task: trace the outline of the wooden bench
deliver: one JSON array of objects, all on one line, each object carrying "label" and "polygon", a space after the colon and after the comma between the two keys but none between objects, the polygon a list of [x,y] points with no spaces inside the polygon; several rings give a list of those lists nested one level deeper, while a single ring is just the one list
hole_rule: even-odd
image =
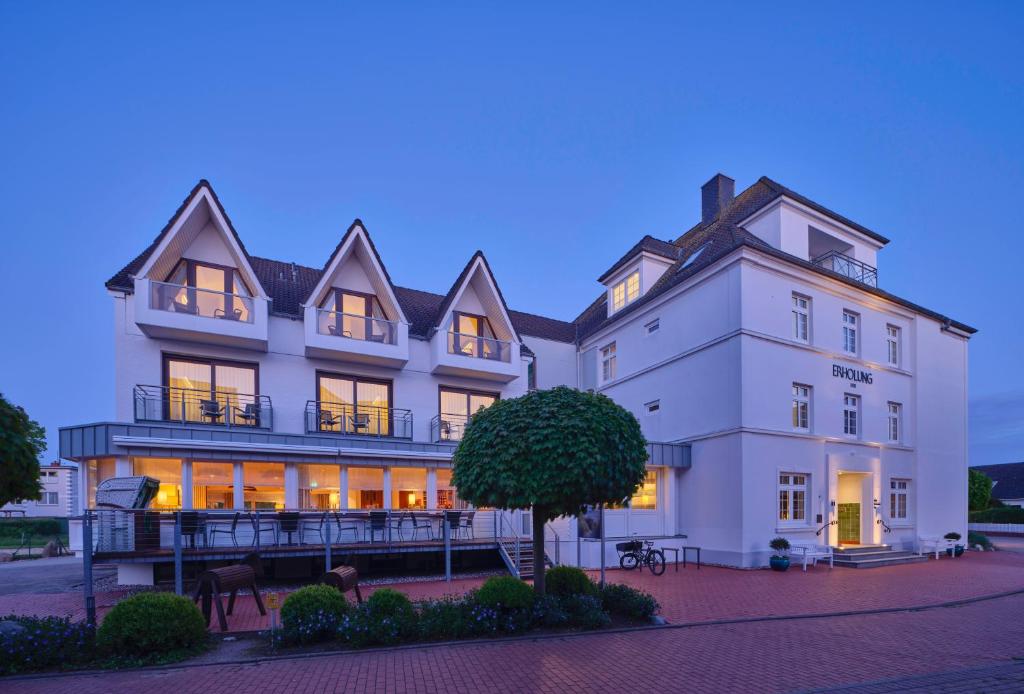
[{"label": "wooden bench", "polygon": [[202,612],[209,628],[211,616],[211,603],[216,604],[219,626],[222,632],[228,631],[225,612],[222,602],[222,593],[229,592],[229,596],[226,614],[231,616],[238,591],[242,589],[251,589],[261,616],[267,614],[256,584],[256,576],[262,576],[262,564],[258,554],[250,553],[243,558],[240,564],[205,571],[198,577],[192,600],[197,603],[202,597]]},{"label": "wooden bench", "polygon": [[362,603],[362,598],[358,583],[358,575],[356,569],[350,566],[341,565],[324,574],[321,579],[321,583],[335,587],[344,594],[350,590],[354,590],[358,603]]}]

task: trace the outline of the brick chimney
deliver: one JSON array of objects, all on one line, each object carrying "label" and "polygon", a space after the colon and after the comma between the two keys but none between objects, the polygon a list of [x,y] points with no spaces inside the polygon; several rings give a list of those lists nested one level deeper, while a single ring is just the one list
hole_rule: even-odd
[{"label": "brick chimney", "polygon": [[702,223],[707,223],[715,219],[723,209],[729,205],[734,198],[735,186],[734,180],[720,173],[714,176],[701,187],[702,199]]}]

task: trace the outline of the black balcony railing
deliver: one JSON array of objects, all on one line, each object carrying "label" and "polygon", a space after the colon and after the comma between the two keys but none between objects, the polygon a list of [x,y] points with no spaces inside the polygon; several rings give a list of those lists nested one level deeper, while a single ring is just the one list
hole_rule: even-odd
[{"label": "black balcony railing", "polygon": [[828,269],[854,280],[877,288],[877,269],[853,258],[837,251],[830,251],[810,261],[815,265]]},{"label": "black balcony railing", "polygon": [[411,439],[413,431],[413,416],[411,410],[313,400],[307,402],[305,413],[306,433],[326,433]]},{"label": "black balcony railing", "polygon": [[221,390],[216,391],[147,385],[136,385],[133,392],[135,422],[170,422],[264,429],[273,429],[273,411],[270,398],[264,395],[244,394]]},{"label": "black balcony railing", "polygon": [[431,419],[431,441],[435,442],[458,441],[462,438],[465,428],[469,420],[469,416],[462,414],[453,414],[443,413],[436,416]]},{"label": "black balcony railing", "polygon": [[448,353],[494,361],[507,362],[511,361],[511,342],[464,333],[448,332]]}]

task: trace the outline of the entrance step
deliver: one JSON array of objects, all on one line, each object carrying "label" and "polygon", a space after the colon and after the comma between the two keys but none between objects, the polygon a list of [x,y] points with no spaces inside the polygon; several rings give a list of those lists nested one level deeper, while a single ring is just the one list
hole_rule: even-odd
[{"label": "entrance step", "polygon": [[899,551],[884,545],[878,546],[867,546],[847,547],[834,550],[834,565],[849,568],[872,568],[902,564],[925,562],[929,559],[909,551]]}]

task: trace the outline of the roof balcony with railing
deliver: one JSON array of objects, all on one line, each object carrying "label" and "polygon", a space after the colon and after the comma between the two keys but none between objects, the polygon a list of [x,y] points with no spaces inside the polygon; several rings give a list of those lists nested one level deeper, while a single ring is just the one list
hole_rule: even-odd
[{"label": "roof balcony with railing", "polygon": [[461,440],[470,416],[463,414],[440,413],[432,418],[430,424],[430,430],[431,442],[457,442]]},{"label": "roof balcony with railing", "polygon": [[167,282],[161,282],[142,277],[135,279],[134,308],[134,320],[141,330],[150,337],[193,341],[266,351],[267,344],[268,301],[262,298]]},{"label": "roof balcony with railing", "polygon": [[308,306],[304,313],[305,351],[307,356],[396,368],[401,368],[409,360],[408,325],[402,322]]},{"label": "roof balcony with railing", "polygon": [[325,401],[312,400],[307,402],[305,410],[305,428],[307,434],[335,434],[351,436],[361,436],[412,439],[413,433],[413,415],[411,410]]},{"label": "roof balcony with railing", "polygon": [[503,340],[471,334],[449,331],[439,332],[432,338],[433,373],[509,382],[522,375],[523,367],[520,360],[520,345],[516,342]]},{"label": "roof balcony with railing", "polygon": [[194,389],[149,385],[136,385],[133,391],[134,418],[136,422],[151,422],[267,430],[273,430],[273,409],[270,397],[265,395],[245,394],[222,390]]},{"label": "roof balcony with railing", "polygon": [[878,287],[877,269],[874,267],[836,250],[832,250],[816,257],[811,260],[812,264],[829,270],[872,287]]}]

